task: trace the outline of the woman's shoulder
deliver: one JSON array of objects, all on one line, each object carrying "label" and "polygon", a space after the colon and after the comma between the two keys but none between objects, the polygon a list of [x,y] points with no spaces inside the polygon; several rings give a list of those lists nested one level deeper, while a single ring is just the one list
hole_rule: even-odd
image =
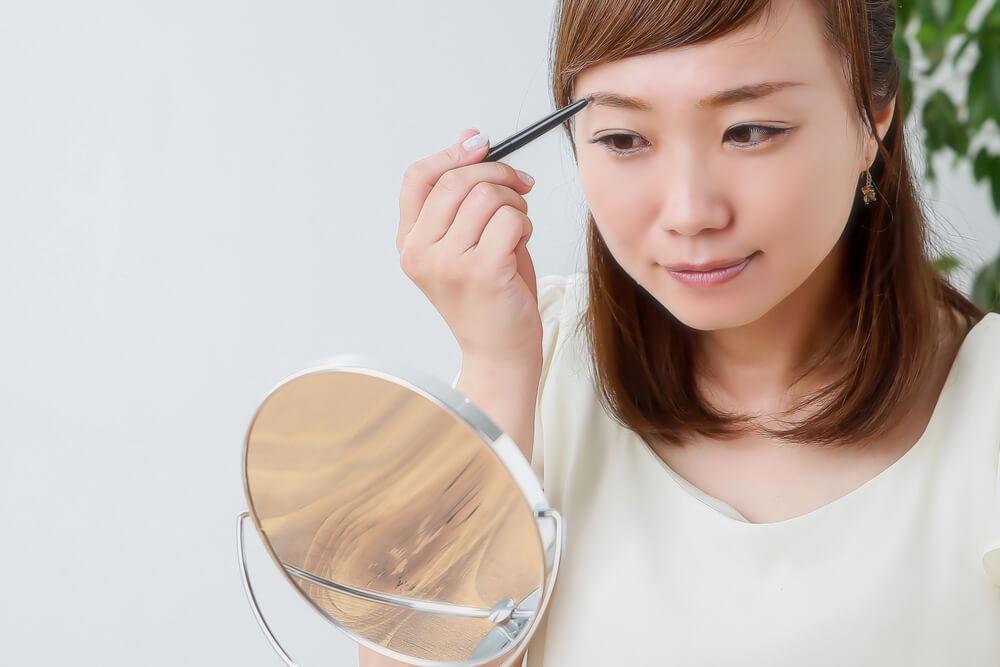
[{"label": "woman's shoulder", "polygon": [[[982,335],[995,342],[1000,334],[1000,312],[987,311],[982,317],[975,317],[961,312],[953,308],[946,309],[942,308],[940,312],[940,316],[943,324],[950,324],[951,330],[957,333],[962,343],[964,338],[973,334]],[[950,314],[952,322],[946,323],[944,319]]]},{"label": "woman's shoulder", "polygon": [[989,311],[980,320],[973,325],[969,331],[970,334],[978,330],[982,330],[982,334],[986,341],[988,341],[987,345],[1000,343],[1000,312]]},{"label": "woman's shoulder", "polygon": [[992,474],[993,486],[986,543],[982,552],[982,566],[993,583],[1000,588],[1000,422],[997,418],[1000,414],[1000,312],[987,312],[983,317],[969,325],[964,325],[967,330],[961,342],[959,351],[963,381],[963,398],[967,399],[964,409],[969,410],[968,418],[986,426],[985,441],[991,445],[986,464]]},{"label": "woman's shoulder", "polygon": [[948,419],[954,428],[972,429],[980,441],[989,443],[994,461],[1000,451],[1000,410],[1000,313],[989,312],[981,317],[966,318],[963,314],[956,317],[953,333],[939,349],[942,383],[941,394],[948,393],[947,401],[939,396],[935,409],[950,413]]},{"label": "woman's shoulder", "polygon": [[587,288],[586,273],[579,272],[566,274],[549,274],[538,279],[537,284],[538,307],[543,326],[543,356],[547,356],[566,339],[578,322],[585,299],[584,294]]},{"label": "woman's shoulder", "polygon": [[538,302],[540,311],[547,313],[557,308],[561,312],[565,302],[570,300],[578,302],[582,291],[586,290],[587,285],[585,272],[562,274],[547,274],[537,279],[537,290]]},{"label": "woman's shoulder", "polygon": [[[995,384],[1000,401],[1000,312],[987,312],[980,318],[969,317],[953,309],[941,312],[945,342],[940,349],[949,350],[949,358],[962,365],[961,372],[968,380],[978,384]],[[946,313],[951,315],[952,319],[950,323],[945,321]]]},{"label": "woman's shoulder", "polygon": [[542,322],[542,366],[536,398],[534,440],[532,451],[531,464],[549,500],[558,505],[569,454],[574,443],[570,432],[586,409],[577,367],[583,365],[582,346],[576,333],[587,283],[587,274],[579,272],[566,274],[549,274],[538,279],[538,304]]}]

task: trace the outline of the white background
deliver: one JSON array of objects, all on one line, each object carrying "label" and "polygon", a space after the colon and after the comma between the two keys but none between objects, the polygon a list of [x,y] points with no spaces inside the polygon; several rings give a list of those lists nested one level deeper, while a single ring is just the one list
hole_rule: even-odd
[{"label": "white background", "polygon": [[[281,379],[323,357],[351,352],[404,360],[449,382],[460,367],[460,353],[445,322],[399,268],[395,242],[400,181],[406,164],[448,145],[464,127],[480,127],[496,142],[550,112],[547,55],[553,1],[377,3],[135,2],[7,2],[0,18],[0,429],[0,665],[280,665],[256,626],[240,588],[235,547],[236,515],[246,507],[240,477],[241,438],[260,399]],[[528,199],[535,228],[530,247],[539,276],[584,270],[583,226],[585,207],[566,140],[558,129],[506,159],[538,179]],[[356,645],[306,607],[281,579],[251,531],[249,562],[274,628],[301,665],[356,665]],[[1000,245],[1000,228],[984,184],[973,185],[968,167],[936,162],[943,181],[925,192],[936,228],[973,265],[993,256]]]}]

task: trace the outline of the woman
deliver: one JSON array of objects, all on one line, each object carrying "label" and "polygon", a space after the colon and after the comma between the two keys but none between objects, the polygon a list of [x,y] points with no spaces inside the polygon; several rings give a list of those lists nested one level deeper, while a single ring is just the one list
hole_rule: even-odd
[{"label": "woman", "polygon": [[[524,655],[524,665],[1000,665],[1000,313],[985,314],[938,276],[929,259],[926,227],[907,162],[897,62],[891,48],[896,9],[892,0],[621,2],[569,0],[560,3],[553,45],[553,90],[557,107],[591,94],[596,99],[567,124],[589,210],[587,272],[537,280],[537,304],[543,331],[534,413],[510,403],[532,372],[502,370],[473,349],[472,324],[462,329],[457,298],[448,312],[441,292],[426,289],[463,344],[462,389],[525,448],[550,500],[567,521],[566,551],[549,607]],[[407,205],[401,199],[401,257],[409,273],[429,285],[431,272],[418,270],[418,242],[407,250]],[[449,166],[470,171],[486,150],[453,150]],[[669,270],[672,264],[734,264],[732,269],[700,274]],[[521,238],[514,277],[536,286]],[[521,205],[507,194],[506,219]],[[533,413],[533,431],[522,424]]]}]

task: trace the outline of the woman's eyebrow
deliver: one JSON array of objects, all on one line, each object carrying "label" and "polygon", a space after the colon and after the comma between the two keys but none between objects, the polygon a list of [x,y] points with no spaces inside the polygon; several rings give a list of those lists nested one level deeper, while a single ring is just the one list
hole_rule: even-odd
[{"label": "woman's eyebrow", "polygon": [[[700,109],[714,109],[741,102],[761,98],[792,86],[806,85],[802,81],[775,81],[749,84],[716,92],[698,101],[695,105]],[[642,98],[605,91],[598,91],[587,95],[592,98],[588,106],[603,106],[630,109],[640,111],[652,111],[654,107],[650,102]]]}]

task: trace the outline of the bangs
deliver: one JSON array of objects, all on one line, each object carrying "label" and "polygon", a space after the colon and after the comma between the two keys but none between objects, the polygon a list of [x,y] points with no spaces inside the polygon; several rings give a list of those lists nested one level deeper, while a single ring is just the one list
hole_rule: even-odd
[{"label": "bangs", "polygon": [[555,23],[559,31],[552,43],[558,46],[553,58],[559,75],[558,88],[562,93],[561,106],[571,99],[573,81],[581,71],[591,66],[670,48],[682,47],[713,40],[753,22],[759,17],[770,18],[769,0],[676,0],[665,2],[651,2],[647,0],[585,0],[575,4],[572,16],[558,17]]}]

